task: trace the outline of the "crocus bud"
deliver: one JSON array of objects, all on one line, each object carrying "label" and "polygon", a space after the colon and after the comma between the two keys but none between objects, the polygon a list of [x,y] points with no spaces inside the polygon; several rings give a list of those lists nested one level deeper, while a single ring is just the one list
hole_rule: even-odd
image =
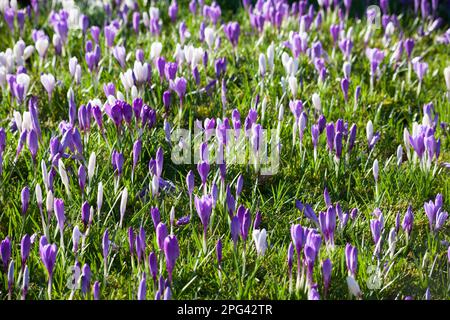
[{"label": "crocus bud", "polygon": [[103,186],[101,181],[98,185],[97,198],[97,209],[99,214],[100,214],[103,201]]},{"label": "crocus bud", "polygon": [[10,297],[11,297],[14,281],[14,260],[11,260],[11,261],[8,268],[8,289]]},{"label": "crocus bud", "polygon": [[362,293],[358,284],[355,279],[351,276],[348,276],[347,278],[347,282],[350,293],[354,296],[358,298],[360,298],[362,297]]},{"label": "crocus bud", "polygon": [[84,191],[86,183],[86,170],[84,166],[82,165],[81,164],[78,170],[78,181],[80,188],[82,192],[83,194],[84,192]]},{"label": "crocus bud", "polygon": [[376,183],[378,182],[379,168],[378,160],[376,158],[373,164],[373,168],[372,169],[374,178]]},{"label": "crocus bud", "polygon": [[186,179],[187,189],[189,196],[191,196],[193,192],[194,188],[194,174],[191,169],[187,174]]},{"label": "crocus bud", "polygon": [[25,300],[28,290],[29,284],[29,270],[28,266],[25,266],[23,275],[22,292],[22,300]]},{"label": "crocus bud", "polygon": [[102,240],[102,248],[103,256],[105,263],[106,265],[106,263],[108,256],[110,244],[109,239],[109,233],[107,228],[104,232]]},{"label": "crocus bud", "polygon": [[164,243],[164,252],[166,260],[166,266],[169,276],[169,282],[172,283],[172,276],[173,270],[175,266],[176,261],[178,258],[180,253],[179,248],[178,241],[175,235],[170,235],[165,238]]},{"label": "crocus bud", "polygon": [[321,102],[320,96],[316,93],[315,92],[312,96],[312,102],[315,110],[319,113],[323,112],[322,111]]},{"label": "crocus bud", "polygon": [[88,176],[89,182],[91,182],[95,172],[96,162],[96,153],[94,152],[92,152],[89,158],[88,169]]},{"label": "crocus bud", "polygon": [[79,229],[78,226],[75,226],[73,230],[72,237],[72,241],[73,245],[72,249],[75,254],[78,250],[78,247],[79,241],[82,235],[82,234]]},{"label": "crocus bud", "polygon": [[146,300],[146,279],[145,272],[144,272],[141,279],[138,290],[138,294],[137,299],[140,300]]},{"label": "crocus bud", "polygon": [[164,241],[168,234],[168,231],[166,226],[164,223],[160,222],[156,228],[156,235],[158,247],[161,250],[165,249],[164,248]]},{"label": "crocus bud", "polygon": [[254,230],[253,231],[253,240],[254,240],[257,253],[260,256],[264,256],[265,252],[266,251],[268,246],[267,243],[267,234],[265,229],[259,230],[260,229],[256,229]]},{"label": "crocus bud", "polygon": [[27,211],[29,205],[30,191],[28,187],[28,186],[26,186],[22,189],[21,193],[22,211],[21,211],[24,216]]},{"label": "crocus bud", "polygon": [[93,286],[93,292],[94,300],[100,300],[100,283],[97,281],[96,281]]},{"label": "crocus bud", "polygon": [[22,271],[24,267],[28,258],[30,252],[31,240],[29,235],[27,234],[25,234],[21,241],[21,255]]},{"label": "crocus bud", "polygon": [[148,259],[149,267],[150,272],[154,281],[156,282],[158,270],[157,255],[153,252],[152,251],[149,255]]},{"label": "crocus bud", "polygon": [[62,199],[56,198],[54,200],[54,207],[56,218],[58,223],[59,229],[62,238],[62,236],[64,228],[65,218],[64,207],[64,203]]},{"label": "crocus bud", "polygon": [[330,259],[327,259],[322,262],[322,272],[324,284],[324,294],[326,297],[326,293],[327,293],[331,282],[332,266]]},{"label": "crocus bud", "polygon": [[120,221],[119,225],[121,229],[122,226],[123,220],[125,214],[127,201],[128,195],[128,191],[125,187],[121,194],[120,211]]}]

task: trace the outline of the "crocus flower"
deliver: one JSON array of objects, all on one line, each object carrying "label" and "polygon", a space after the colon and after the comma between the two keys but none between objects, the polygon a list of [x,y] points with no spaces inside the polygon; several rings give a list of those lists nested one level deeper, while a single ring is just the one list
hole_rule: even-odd
[{"label": "crocus flower", "polygon": [[61,240],[61,247],[64,248],[64,239],[63,239],[65,219],[64,201],[62,199],[56,198],[54,200],[54,204],[53,206],[56,218],[58,223]]},{"label": "crocus flower", "polygon": [[234,48],[236,48],[238,44],[240,33],[240,26],[238,22],[230,22],[224,26],[224,30],[225,34],[230,42]]},{"label": "crocus flower", "polygon": [[156,229],[156,233],[157,243],[160,250],[163,250],[164,248],[164,241],[168,234],[168,231],[166,226],[164,223],[160,222],[157,227]]},{"label": "crocus flower", "polygon": [[150,273],[151,274],[154,281],[156,284],[158,270],[157,257],[155,253],[153,252],[152,252],[149,254],[148,261]]},{"label": "crocus flower", "polygon": [[104,276],[106,279],[107,273],[107,269],[109,249],[110,246],[109,233],[108,229],[106,229],[103,234],[102,241],[102,248],[104,267]]},{"label": "crocus flower", "polygon": [[122,228],[123,220],[125,214],[127,201],[128,195],[128,191],[125,187],[121,194],[120,211],[120,218],[119,227]]},{"label": "crocus flower", "polygon": [[358,252],[357,248],[347,243],[345,250],[345,252],[346,264],[349,275],[353,277],[356,277],[357,266],[358,258]]},{"label": "crocus flower", "polygon": [[257,253],[260,256],[264,256],[265,252],[267,249],[267,236],[266,231],[265,229],[259,230],[260,229],[257,229],[253,230],[253,240],[254,240]]},{"label": "crocus flower", "polygon": [[24,216],[28,209],[30,196],[30,191],[27,185],[22,189],[21,193],[21,197],[22,207],[21,212]]},{"label": "crocus flower", "polygon": [[177,93],[178,96],[180,100],[180,105],[182,105],[182,101],[184,97],[186,92],[187,82],[185,78],[181,77],[177,77],[173,80],[170,80],[170,88]]},{"label": "crocus flower", "polygon": [[137,299],[140,300],[146,300],[146,277],[145,272],[144,272],[141,278],[141,280],[139,284]]},{"label": "crocus flower", "polygon": [[213,202],[212,197],[211,195],[203,195],[201,198],[195,197],[194,201],[197,212],[203,225],[203,247],[205,254],[206,252],[206,237],[207,229],[209,224],[209,220],[211,215]]},{"label": "crocus flower", "polygon": [[351,294],[359,299],[361,299],[362,295],[362,293],[358,284],[352,275],[347,277],[347,282],[349,290]]},{"label": "crocus flower", "polygon": [[11,255],[11,242],[8,236],[5,239],[1,241],[0,246],[0,253],[2,261],[4,272],[7,272],[7,267],[8,269],[9,262]]},{"label": "crocus flower", "polygon": [[86,295],[89,290],[90,286],[91,274],[91,270],[88,264],[84,264],[82,268],[81,279],[81,291],[83,295]]},{"label": "crocus flower", "polygon": [[48,94],[49,100],[51,100],[53,89],[54,91],[55,85],[55,79],[53,75],[51,74],[42,74],[40,78],[42,84],[46,90]]},{"label": "crocus flower", "polygon": [[232,240],[234,244],[234,248],[236,249],[238,238],[239,240],[240,226],[240,222],[238,216],[233,216],[231,219],[230,229],[231,235]]},{"label": "crocus flower", "polygon": [[97,281],[96,281],[93,286],[93,290],[92,288],[94,300],[100,300],[100,283]]},{"label": "crocus flower", "polygon": [[408,208],[406,212],[402,223],[402,227],[403,229],[406,233],[408,237],[410,236],[412,229],[414,221],[414,217],[411,206],[408,206]]},{"label": "crocus flower", "polygon": [[172,275],[175,264],[180,254],[179,246],[178,241],[175,235],[170,235],[165,238],[164,243],[164,252],[166,260],[166,266],[169,276],[169,282],[172,283]]},{"label": "crocus flower", "polygon": [[21,242],[21,254],[22,272],[24,268],[30,252],[31,242],[30,236],[27,234],[25,234],[22,239]]},{"label": "crocus flower", "polygon": [[45,236],[42,236],[40,239],[39,250],[41,259],[47,271],[48,275],[48,296],[50,300],[51,298],[52,280],[54,268],[56,260],[56,256],[58,251],[56,244],[49,244]]},{"label": "crocus flower", "polygon": [[332,269],[332,264],[330,259],[327,259],[322,262],[322,271],[324,286],[324,297],[326,297],[330,286],[331,281]]}]

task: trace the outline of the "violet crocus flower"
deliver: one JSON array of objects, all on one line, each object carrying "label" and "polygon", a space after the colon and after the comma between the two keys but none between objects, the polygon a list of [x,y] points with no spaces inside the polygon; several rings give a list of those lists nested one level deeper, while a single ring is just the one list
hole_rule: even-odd
[{"label": "violet crocus flower", "polygon": [[11,255],[11,249],[12,247],[11,242],[9,237],[6,237],[5,239],[1,241],[0,246],[0,254],[3,266],[4,271],[6,274],[9,263],[9,262]]},{"label": "violet crocus flower", "polygon": [[348,101],[348,96],[349,84],[349,80],[346,78],[345,78],[341,80],[341,89],[343,93],[345,102],[347,103]]},{"label": "violet crocus flower", "polygon": [[100,284],[97,280],[94,284],[92,289],[93,293],[94,300],[100,300]]},{"label": "violet crocus flower", "polygon": [[164,242],[165,238],[169,235],[166,224],[165,224],[161,222],[157,225],[156,231],[156,235],[158,247],[160,250],[164,250]]},{"label": "violet crocus flower", "polygon": [[411,206],[408,206],[408,208],[406,212],[402,223],[402,227],[403,229],[406,233],[408,238],[410,237],[413,226],[414,221],[414,217],[413,213],[412,208]]},{"label": "violet crocus flower", "polygon": [[324,297],[326,297],[331,283],[332,268],[332,264],[330,259],[327,259],[322,262],[322,271],[324,286]]},{"label": "violet crocus flower", "polygon": [[354,279],[356,276],[358,258],[358,252],[357,248],[352,246],[352,245],[347,243],[346,247],[345,248],[345,252],[346,264],[349,275],[353,277]]},{"label": "violet crocus flower", "polygon": [[108,229],[106,229],[103,234],[102,241],[102,251],[103,255],[104,271],[104,277],[106,280],[108,268],[108,258],[109,250],[110,246],[109,233]]},{"label": "violet crocus flower", "polygon": [[201,178],[203,189],[204,187],[205,193],[206,191],[206,182],[210,167],[209,163],[205,161],[203,161],[198,163],[197,168],[199,174]]},{"label": "violet crocus flower", "polygon": [[326,124],[326,132],[327,144],[329,152],[332,152],[334,148],[334,142],[335,134],[334,123],[332,122]]},{"label": "violet crocus flower", "polygon": [[64,210],[65,212],[64,206],[64,202],[62,199],[56,198],[54,200],[54,204],[53,206],[56,218],[58,223],[59,231],[61,239],[61,247],[64,248],[64,241],[63,237],[64,233],[65,215]]},{"label": "violet crocus flower", "polygon": [[239,218],[238,216],[234,216],[231,218],[230,229],[231,237],[234,244],[234,248],[236,251],[237,244],[238,238],[239,240],[240,228],[241,228]]},{"label": "violet crocus flower", "polygon": [[143,140],[140,139],[136,140],[133,146],[133,165],[132,170],[134,176],[134,171],[139,160],[142,148],[142,141]]},{"label": "violet crocus flower", "polygon": [[381,248],[380,249],[381,234],[383,226],[382,221],[381,221],[378,219],[374,219],[370,220],[370,228],[375,246],[375,253],[377,256],[380,252]]},{"label": "violet crocus flower", "polygon": [[30,252],[31,243],[31,239],[29,235],[27,234],[26,234],[22,237],[20,248],[21,246],[21,261],[22,271],[23,271]]},{"label": "violet crocus flower", "polygon": [[52,281],[53,273],[57,255],[58,249],[56,244],[49,244],[46,237],[43,235],[40,239],[39,248],[40,256],[43,263],[47,271],[48,275],[48,298],[51,299]]},{"label": "violet crocus flower", "polygon": [[175,235],[170,235],[165,238],[164,243],[164,251],[166,262],[166,268],[168,272],[169,278],[169,282],[172,283],[172,276],[176,261],[178,258],[180,254],[179,246],[177,238]]},{"label": "violet crocus flower", "polygon": [[146,276],[145,271],[142,275],[141,280],[139,284],[137,298],[137,300],[146,300]]},{"label": "violet crocus flower", "polygon": [[235,50],[238,44],[240,33],[240,26],[238,22],[230,22],[224,26],[224,30],[225,34],[232,45]]},{"label": "violet crocus flower", "polygon": [[170,80],[170,86],[171,90],[175,91],[177,94],[179,98],[180,102],[180,106],[182,105],[183,99],[185,95],[186,91],[187,83],[186,79],[183,77],[177,77],[173,80]]},{"label": "violet crocus flower", "polygon": [[210,195],[203,195],[201,198],[195,197],[194,201],[197,212],[203,225],[203,248],[205,255],[207,250],[206,243],[207,238],[206,240],[207,229],[209,225],[209,222],[212,210],[213,202],[212,196]]},{"label": "violet crocus flower", "polygon": [[320,212],[319,215],[319,221],[322,233],[323,233],[326,243],[332,247],[334,247],[334,236],[336,225],[336,212],[334,207],[333,206],[329,206],[326,212]]},{"label": "violet crocus flower", "polygon": [[176,1],[174,0],[172,0],[172,1],[168,9],[168,14],[170,18],[172,23],[175,23],[177,18],[178,10],[178,5]]},{"label": "violet crocus flower", "polygon": [[22,189],[21,194],[21,198],[22,206],[21,211],[22,215],[25,215],[28,209],[30,197],[30,191],[27,185]]},{"label": "violet crocus flower", "polygon": [[83,295],[86,295],[88,292],[90,287],[91,275],[91,270],[88,264],[84,264],[81,271],[81,291]]}]

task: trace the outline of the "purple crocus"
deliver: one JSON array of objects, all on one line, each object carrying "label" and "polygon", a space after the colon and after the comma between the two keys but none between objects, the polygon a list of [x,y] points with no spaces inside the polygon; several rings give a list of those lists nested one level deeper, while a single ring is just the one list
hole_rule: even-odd
[{"label": "purple crocus", "polygon": [[203,225],[203,247],[205,254],[207,249],[206,246],[206,235],[212,210],[213,202],[212,196],[210,195],[203,195],[201,198],[195,197],[194,201],[197,212]]},{"label": "purple crocus", "polygon": [[168,272],[169,278],[169,282],[172,283],[172,276],[176,261],[178,258],[180,254],[179,246],[177,238],[175,235],[170,235],[165,238],[164,243],[164,251],[166,262],[166,267]]},{"label": "purple crocus", "polygon": [[166,224],[160,222],[157,227],[156,229],[156,233],[157,243],[160,250],[164,250],[164,242],[165,238],[169,235]]},{"label": "purple crocus", "polygon": [[25,215],[28,209],[29,205],[30,195],[30,191],[27,185],[22,189],[21,194],[21,200],[22,206],[21,211],[22,215]]},{"label": "purple crocus", "polygon": [[58,251],[56,244],[49,244],[46,237],[42,236],[40,239],[39,248],[40,256],[43,263],[47,271],[48,275],[48,298],[51,299],[52,281],[53,273],[56,260],[56,256]]},{"label": "purple crocus", "polygon": [[234,49],[235,47],[235,50],[238,44],[240,33],[240,26],[238,22],[230,22],[224,26],[224,30],[225,34],[232,45]]},{"label": "purple crocus", "polygon": [[233,216],[231,219],[230,229],[231,235],[232,240],[234,244],[234,248],[236,251],[237,244],[238,238],[239,240],[240,226],[240,222],[238,216]]},{"label": "purple crocus", "polygon": [[9,263],[9,262],[11,255],[11,241],[9,237],[6,237],[5,239],[1,241],[0,246],[0,253],[2,261],[4,271],[6,274]]},{"label": "purple crocus", "polygon": [[406,233],[409,239],[413,226],[414,221],[414,217],[411,206],[408,206],[408,208],[406,212],[402,223],[402,227],[403,229]]},{"label": "purple crocus", "polygon": [[357,248],[352,246],[352,245],[347,243],[346,247],[345,248],[345,252],[346,264],[349,275],[351,275],[354,279],[356,276],[358,258],[358,252]]},{"label": "purple crocus", "polygon": [[322,262],[322,271],[324,286],[324,291],[323,296],[326,297],[330,286],[331,281],[332,269],[332,264],[330,259],[327,259]]}]

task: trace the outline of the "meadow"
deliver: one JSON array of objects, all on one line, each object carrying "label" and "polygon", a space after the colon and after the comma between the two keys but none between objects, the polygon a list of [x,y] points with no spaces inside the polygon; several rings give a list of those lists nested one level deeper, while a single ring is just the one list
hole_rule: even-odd
[{"label": "meadow", "polygon": [[56,299],[281,299],[399,299],[450,299],[450,228],[447,211],[450,207],[450,22],[448,1],[355,1],[348,0],[254,1],[35,1],[12,1],[0,1],[0,257],[0,299],[25,300]]}]

